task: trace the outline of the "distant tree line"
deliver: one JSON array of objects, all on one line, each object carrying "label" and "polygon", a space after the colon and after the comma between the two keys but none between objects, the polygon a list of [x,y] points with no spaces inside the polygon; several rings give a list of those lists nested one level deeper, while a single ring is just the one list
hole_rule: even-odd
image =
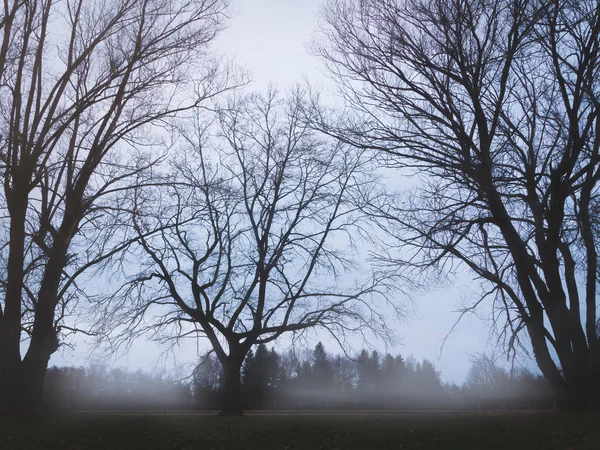
[{"label": "distant tree line", "polygon": [[[426,359],[419,362],[412,357],[405,358],[400,355],[381,354],[375,350],[371,352],[364,350],[352,358],[340,355],[329,356],[322,343],[318,343],[311,354],[300,357],[292,353],[279,354],[273,347],[270,351],[264,344],[257,347],[255,352],[250,352],[243,365],[242,378],[244,401],[244,409],[360,409],[436,409],[441,408],[464,409],[543,409],[555,407],[551,389],[543,378],[526,369],[513,370],[512,374],[500,364],[497,357],[482,355],[474,357],[467,379],[462,386],[444,383],[433,363]],[[221,368],[216,357],[211,356],[204,357],[194,372],[192,388],[195,406],[201,409],[221,409]]]},{"label": "distant tree line", "polygon": [[133,372],[118,368],[109,369],[98,364],[90,367],[49,367],[45,380],[45,404],[50,410],[80,409],[186,409],[192,406],[192,393],[190,383],[174,381],[163,373],[148,373],[140,370]]},{"label": "distant tree line", "polygon": [[[501,366],[497,358],[481,354],[474,358],[465,383],[461,386],[443,383],[433,363],[425,359],[419,362],[412,357],[363,351],[353,358],[339,355],[329,355],[321,342],[312,351],[300,357],[292,352],[279,353],[263,344],[250,352],[244,362],[242,373],[242,402],[245,410],[276,410],[317,409],[321,410],[410,409],[543,409],[555,406],[552,391],[542,377],[524,369],[510,372]],[[46,379],[46,405],[52,409],[189,409],[220,410],[224,399],[223,370],[218,358],[208,353],[197,365],[191,381],[176,381],[165,375],[105,368],[97,365],[88,368],[54,367],[49,369]]]}]

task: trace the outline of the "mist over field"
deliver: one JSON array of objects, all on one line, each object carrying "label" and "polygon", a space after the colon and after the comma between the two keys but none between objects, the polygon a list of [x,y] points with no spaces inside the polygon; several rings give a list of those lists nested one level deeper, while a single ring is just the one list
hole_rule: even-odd
[{"label": "mist over field", "polygon": [[[291,352],[279,353],[262,345],[248,355],[242,368],[243,400],[245,410],[290,411],[314,410],[325,411],[399,410],[524,410],[554,409],[555,399],[551,390],[542,377],[524,369],[507,370],[497,356],[480,355],[473,358],[467,379],[461,386],[442,382],[440,373],[430,361],[378,353],[363,351],[352,359],[345,356],[328,354],[320,342],[314,350],[299,357]],[[223,378],[222,367],[215,355],[204,355],[194,370],[192,377],[182,380],[161,373],[130,372],[120,369],[108,369],[98,366],[88,368],[56,367],[49,369],[46,380],[46,390],[50,406],[57,410],[220,410],[223,399]]]},{"label": "mist over field", "polygon": [[0,448],[38,450],[159,449],[499,449],[592,450],[600,448],[600,126],[600,0],[4,0],[0,20]]}]

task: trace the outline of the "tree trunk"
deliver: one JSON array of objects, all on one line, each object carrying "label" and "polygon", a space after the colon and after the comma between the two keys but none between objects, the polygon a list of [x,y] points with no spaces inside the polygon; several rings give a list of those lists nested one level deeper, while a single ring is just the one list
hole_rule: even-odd
[{"label": "tree trunk", "polygon": [[51,356],[58,348],[58,338],[54,330],[50,329],[45,333],[39,332],[33,336],[27,353],[23,361],[23,370],[25,383],[24,402],[26,409],[30,411],[40,411],[45,407],[44,394],[44,382],[49,360]]},{"label": "tree trunk", "polygon": [[15,361],[2,354],[0,358],[0,413],[4,414],[17,412],[23,409],[22,400],[23,384],[22,369],[22,365],[21,361]]},{"label": "tree trunk", "polygon": [[44,383],[47,366],[47,362],[44,366],[34,367],[27,368],[24,372],[24,383],[23,398],[22,402],[24,407],[22,411],[28,413],[38,413],[44,410],[45,406],[44,397]]},{"label": "tree trunk", "polygon": [[[34,314],[34,322],[29,347],[24,358],[21,358],[20,342],[22,322],[22,296],[24,273],[25,218],[27,209],[28,191],[25,186],[19,184],[13,189],[9,204],[11,215],[10,242],[9,259],[7,269],[7,277],[8,283],[5,296],[5,308],[0,318],[0,412],[23,414],[24,413],[39,412],[44,406],[44,380],[49,358],[58,349],[58,340],[54,326],[54,310],[59,283],[65,263],[69,240],[64,237],[54,245],[50,259],[46,267]],[[25,182],[25,177],[19,181]]]},{"label": "tree trunk", "polygon": [[16,179],[11,195],[7,196],[8,207],[11,216],[9,246],[9,252],[6,277],[7,281],[4,299],[4,311],[0,306],[0,411],[5,412],[12,412],[22,409],[23,380],[20,348],[22,307],[22,291],[24,276],[25,219],[27,208],[27,188],[22,184],[26,182],[26,176],[22,175],[22,179]]},{"label": "tree trunk", "polygon": [[600,387],[598,383],[600,375],[594,360],[594,355],[590,352],[583,354],[576,354],[572,349],[573,359],[579,359],[580,363],[569,368],[564,368],[560,371],[549,352],[543,326],[530,324],[526,327],[529,333],[537,364],[556,397],[556,404],[558,409],[568,411],[595,411],[600,410]]},{"label": "tree trunk", "polygon": [[223,390],[223,402],[220,414],[222,416],[243,415],[243,394],[241,380],[241,369],[242,361],[235,359],[229,358],[223,363],[223,375],[224,379]]},{"label": "tree trunk", "polygon": [[567,388],[562,396],[558,396],[556,405],[558,409],[565,411],[584,412],[595,412],[600,410],[600,403],[599,390],[597,385],[599,377],[597,376],[593,377],[591,376],[584,380],[576,381],[572,381],[568,384]]},{"label": "tree trunk", "polygon": [[6,357],[0,353],[0,413],[16,414],[37,413],[44,409],[44,381],[49,359],[58,347],[58,340],[55,333],[52,332],[44,337],[39,334],[33,336],[27,354],[23,360]]},{"label": "tree trunk", "polygon": [[23,361],[10,367],[3,365],[2,370],[2,377],[0,389],[0,413],[14,415],[38,413],[42,411],[44,407],[44,382],[47,365],[35,367],[29,367]]}]

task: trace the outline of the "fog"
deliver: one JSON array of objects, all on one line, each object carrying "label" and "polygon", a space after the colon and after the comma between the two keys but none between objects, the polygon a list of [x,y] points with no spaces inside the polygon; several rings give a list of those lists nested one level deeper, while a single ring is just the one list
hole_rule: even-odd
[{"label": "fog", "polygon": [[[242,374],[244,406],[247,410],[318,410],[322,411],[345,410],[480,410],[548,409],[555,407],[552,393],[544,379],[526,369],[505,367],[499,357],[494,355],[474,355],[466,381],[461,386],[442,382],[440,373],[431,361],[395,355],[363,351],[352,358],[328,353],[320,342],[313,350],[299,355],[291,351],[281,353],[261,345],[245,359]],[[46,378],[46,403],[49,408],[62,410],[220,410],[222,402],[222,367],[214,355],[208,354],[201,358],[191,377],[181,379],[172,374],[112,369],[96,365],[87,368],[55,367],[50,369]]]},{"label": "fog", "polygon": [[[483,303],[454,328],[461,306],[469,295],[480,290],[467,274],[458,271],[436,289],[414,293],[412,307],[406,311],[406,320],[394,324],[397,342],[369,342],[369,356],[374,348],[378,359],[374,374],[366,375],[358,354],[345,357],[330,355],[330,375],[315,375],[311,365],[314,361],[311,352],[304,358],[288,355],[286,338],[276,344],[276,350],[281,353],[282,372],[263,379],[255,385],[243,374],[247,409],[263,409],[483,408],[545,408],[554,405],[547,387],[541,378],[527,370],[534,365],[526,356],[520,362],[525,367],[511,368],[494,359],[494,364],[483,371],[472,357],[490,347],[489,304]],[[156,343],[140,339],[125,352],[109,355],[91,351],[92,340],[80,335],[72,338],[73,347],[63,347],[50,361],[55,366],[47,376],[47,402],[58,407],[83,409],[92,408],[124,408],[219,409],[221,405],[220,367],[214,356],[206,360],[211,370],[198,364],[209,347],[207,341],[183,342],[170,352]],[[276,7],[269,1],[237,2],[230,25],[215,42],[215,52],[232,58],[249,72],[251,89],[262,89],[273,82],[284,91],[294,84],[307,79],[328,91],[332,90],[331,81],[324,76],[318,60],[310,56],[306,48],[316,27],[320,1],[283,2]],[[306,341],[309,346],[320,338],[330,348],[335,348],[335,341],[326,335],[311,333]],[[418,356],[406,358],[399,367],[393,368],[389,361],[397,361],[398,353]],[[92,279],[88,286],[102,291],[102,282]],[[365,344],[358,338],[352,342],[352,349],[361,349]],[[404,183],[397,177],[387,181],[394,186]],[[391,360],[385,355],[389,352],[394,355]]]},{"label": "fog", "polygon": [[49,369],[45,380],[46,386],[45,402],[49,409],[60,410],[122,410],[175,409],[190,408],[190,384],[181,383],[163,373],[156,373],[144,372],[140,370],[133,372],[118,368],[109,369],[99,365],[88,367],[53,367]]},{"label": "fog", "polygon": [[600,320],[598,309],[600,218],[600,58],[600,2],[513,3],[346,0],[87,1],[47,3],[35,1],[6,3],[0,59],[1,110],[0,154],[4,183],[0,269],[0,414],[16,415],[60,411],[219,411],[222,416],[243,416],[245,411],[597,411],[600,404]]}]

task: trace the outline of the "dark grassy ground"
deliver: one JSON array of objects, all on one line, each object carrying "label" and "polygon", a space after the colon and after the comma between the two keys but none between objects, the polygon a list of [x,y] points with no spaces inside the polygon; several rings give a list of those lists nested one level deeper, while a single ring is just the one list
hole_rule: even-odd
[{"label": "dark grassy ground", "polygon": [[580,415],[561,413],[536,413],[532,414],[450,414],[325,416],[249,416],[229,419],[211,416],[173,415],[80,415],[39,418],[34,420],[16,419],[3,419],[0,423],[0,448],[5,449],[81,450],[102,449],[173,449],[180,450],[203,449],[275,449],[279,450],[310,449],[520,449],[568,450],[600,449],[600,415]]}]

